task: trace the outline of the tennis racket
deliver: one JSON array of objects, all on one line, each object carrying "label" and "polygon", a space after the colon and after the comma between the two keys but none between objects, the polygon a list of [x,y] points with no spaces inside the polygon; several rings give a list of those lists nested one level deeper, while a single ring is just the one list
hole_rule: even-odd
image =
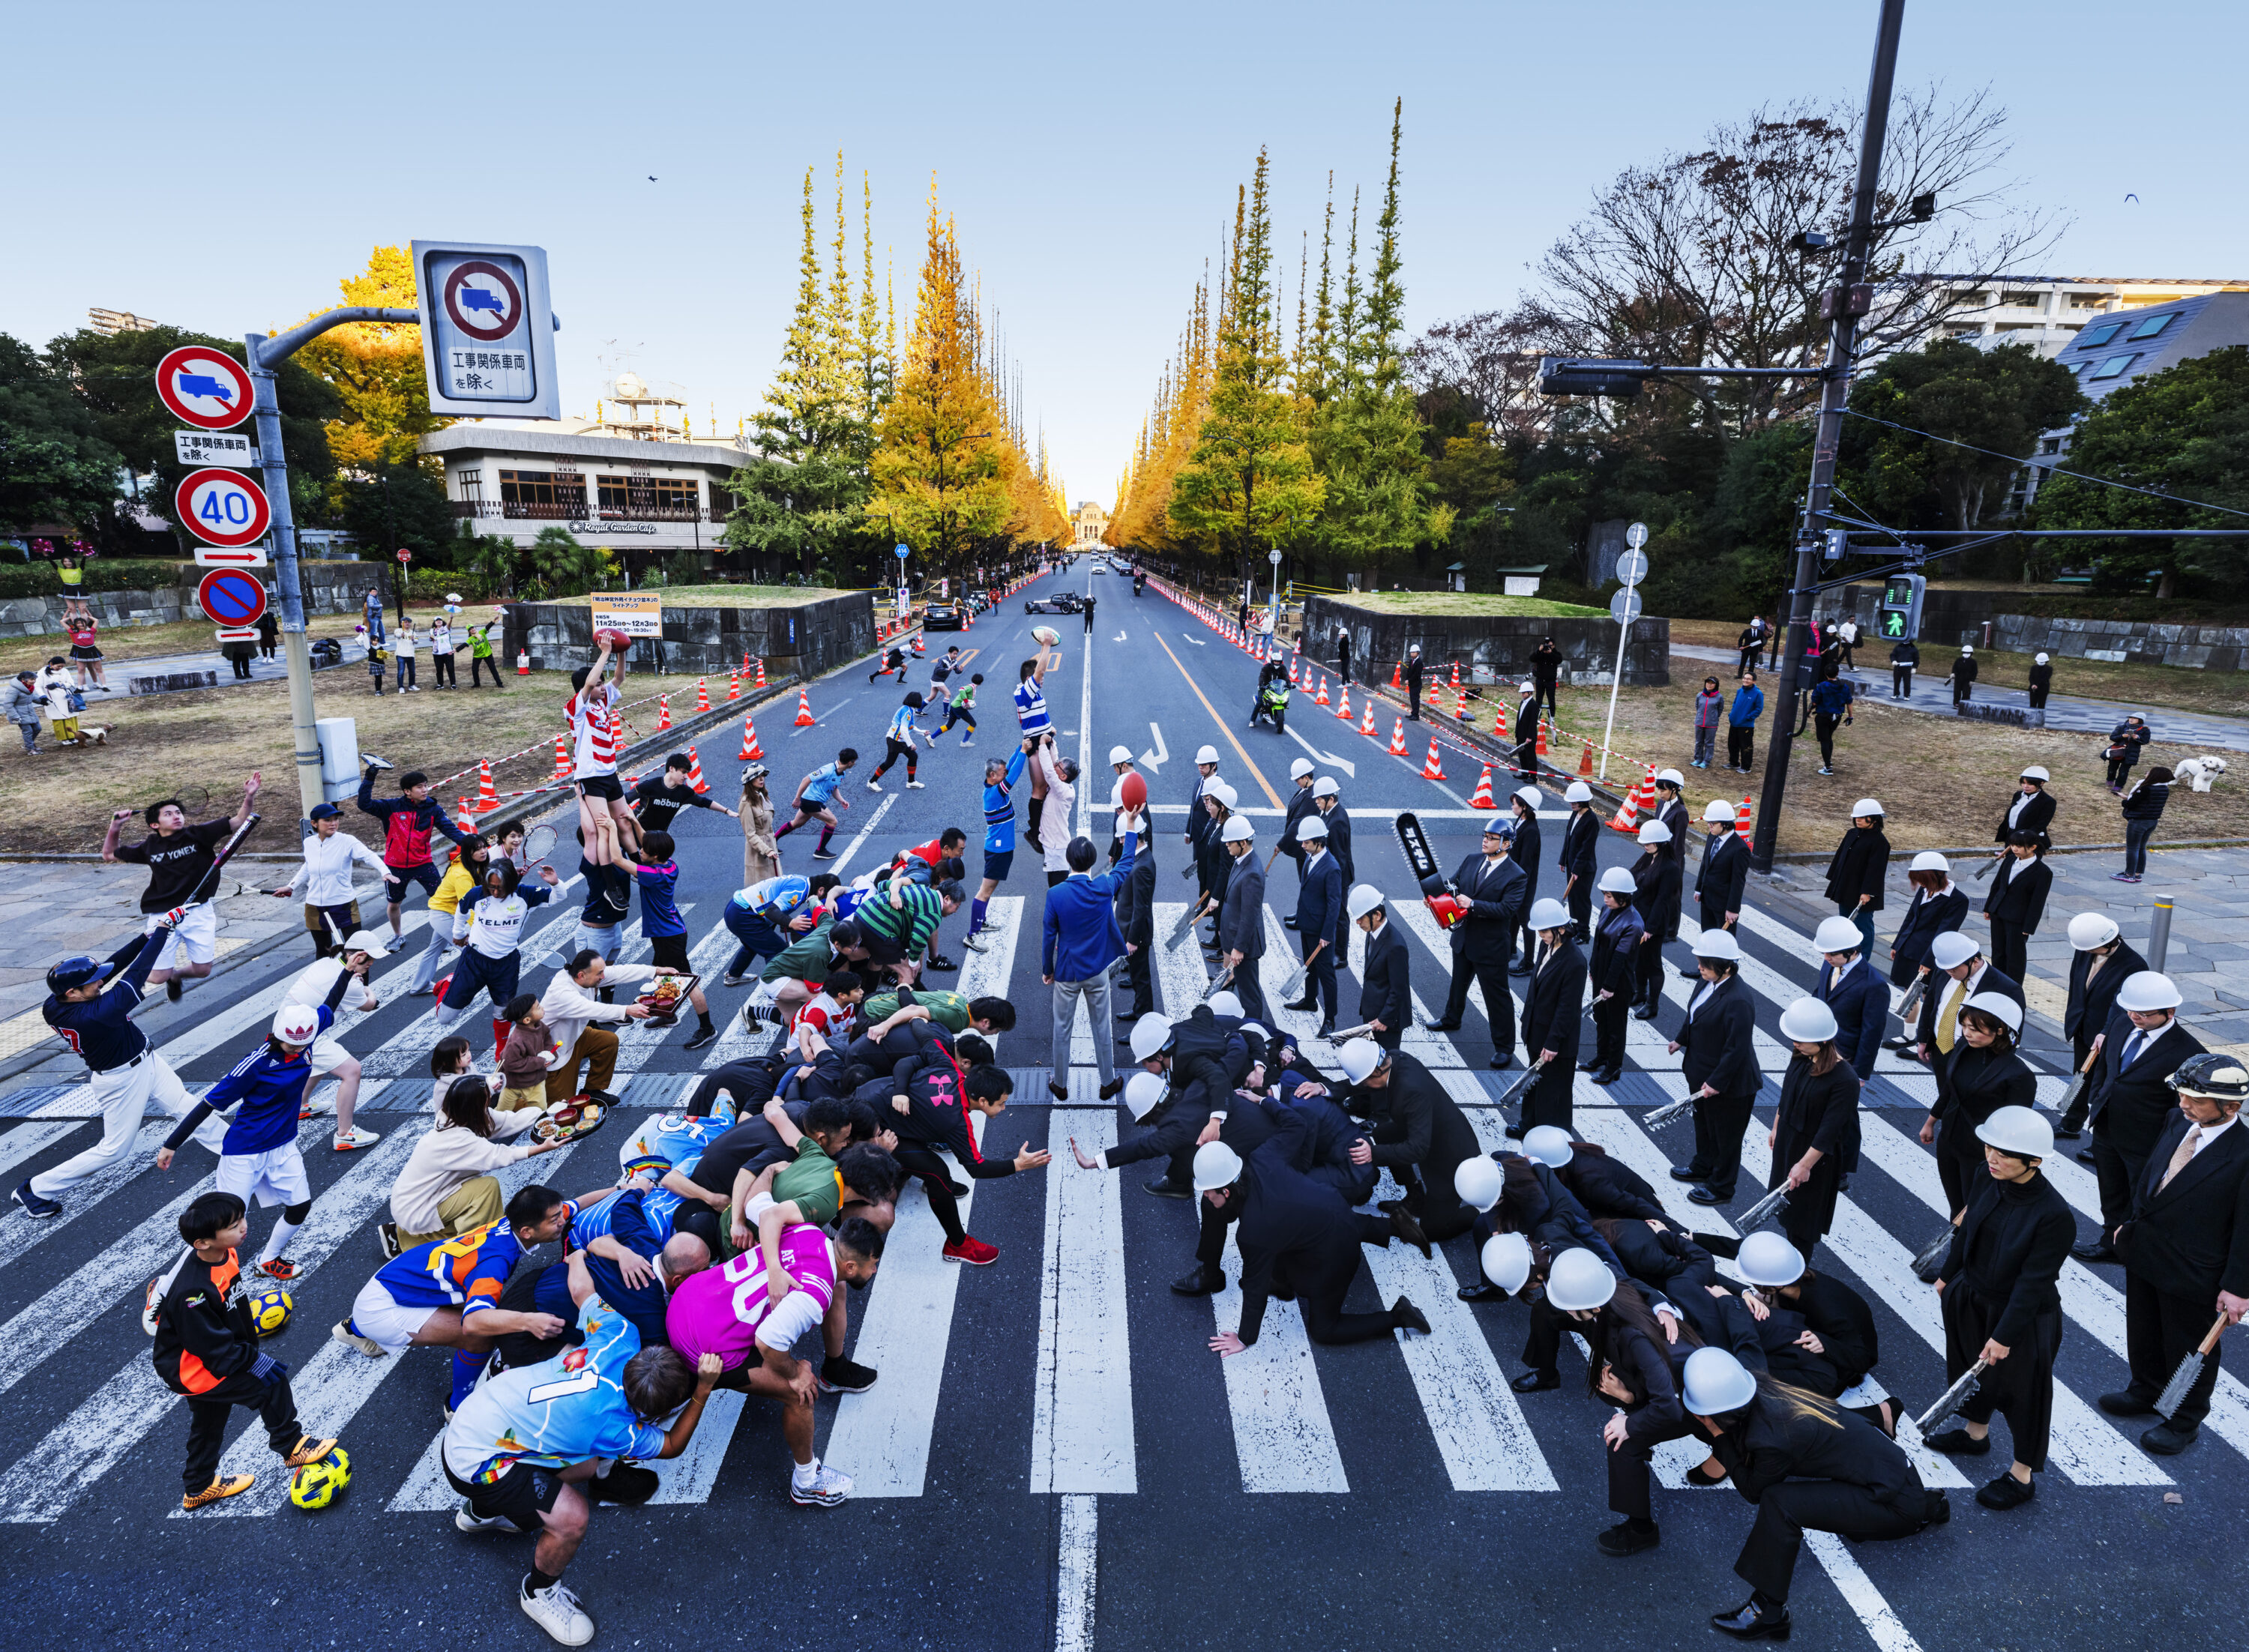
[{"label": "tennis racket", "polygon": [[523,860],[526,866],[542,864],[553,851],[557,840],[557,833],[553,826],[542,823],[531,827],[526,834],[523,848]]},{"label": "tennis racket", "polygon": [[[210,803],[210,793],[205,786],[190,785],[172,794],[169,799],[179,804],[189,823],[192,824],[203,816]],[[107,833],[113,816],[105,815],[99,823],[96,832],[97,841]],[[125,813],[127,819],[139,811],[127,810]]]}]

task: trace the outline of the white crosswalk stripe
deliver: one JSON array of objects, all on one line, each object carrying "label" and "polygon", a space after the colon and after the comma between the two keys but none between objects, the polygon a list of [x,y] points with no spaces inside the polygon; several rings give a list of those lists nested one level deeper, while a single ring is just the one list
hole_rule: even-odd
[{"label": "white crosswalk stripe", "polygon": [[1048,1146],[1045,1239],[1032,1437],[1030,1489],[1035,1493],[1131,1493],[1138,1491],[1120,1179],[1114,1172],[1079,1169],[1068,1141],[1073,1134],[1090,1155],[1117,1141],[1117,1108],[1104,1106],[1095,1108],[1052,1108]]}]

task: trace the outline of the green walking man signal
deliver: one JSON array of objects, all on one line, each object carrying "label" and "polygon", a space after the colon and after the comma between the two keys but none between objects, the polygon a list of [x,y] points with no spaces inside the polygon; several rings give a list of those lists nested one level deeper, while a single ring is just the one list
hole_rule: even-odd
[{"label": "green walking man signal", "polygon": [[1920,574],[1901,574],[1891,575],[1886,581],[1878,608],[1878,627],[1882,639],[1894,641],[1917,641],[1927,579]]}]

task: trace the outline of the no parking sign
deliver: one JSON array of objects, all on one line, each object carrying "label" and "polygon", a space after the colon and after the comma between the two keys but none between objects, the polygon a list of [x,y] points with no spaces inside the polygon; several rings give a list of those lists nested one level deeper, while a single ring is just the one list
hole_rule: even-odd
[{"label": "no parking sign", "polygon": [[252,626],[265,611],[267,601],[264,584],[254,575],[240,570],[221,568],[205,575],[197,588],[197,602],[207,616],[222,627],[242,627]]}]

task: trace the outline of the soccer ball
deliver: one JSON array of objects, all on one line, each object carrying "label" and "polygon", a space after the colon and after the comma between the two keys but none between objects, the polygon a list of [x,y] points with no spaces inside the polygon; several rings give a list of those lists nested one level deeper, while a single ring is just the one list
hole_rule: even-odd
[{"label": "soccer ball", "polygon": [[297,1469],[292,1476],[289,1494],[290,1503],[301,1509],[313,1511],[328,1506],[336,1496],[348,1486],[352,1476],[347,1453],[339,1446],[320,1459]]},{"label": "soccer ball", "polygon": [[248,1296],[247,1304],[254,1326],[261,1338],[277,1334],[287,1326],[292,1309],[292,1299],[286,1290],[277,1285],[258,1290]]}]

